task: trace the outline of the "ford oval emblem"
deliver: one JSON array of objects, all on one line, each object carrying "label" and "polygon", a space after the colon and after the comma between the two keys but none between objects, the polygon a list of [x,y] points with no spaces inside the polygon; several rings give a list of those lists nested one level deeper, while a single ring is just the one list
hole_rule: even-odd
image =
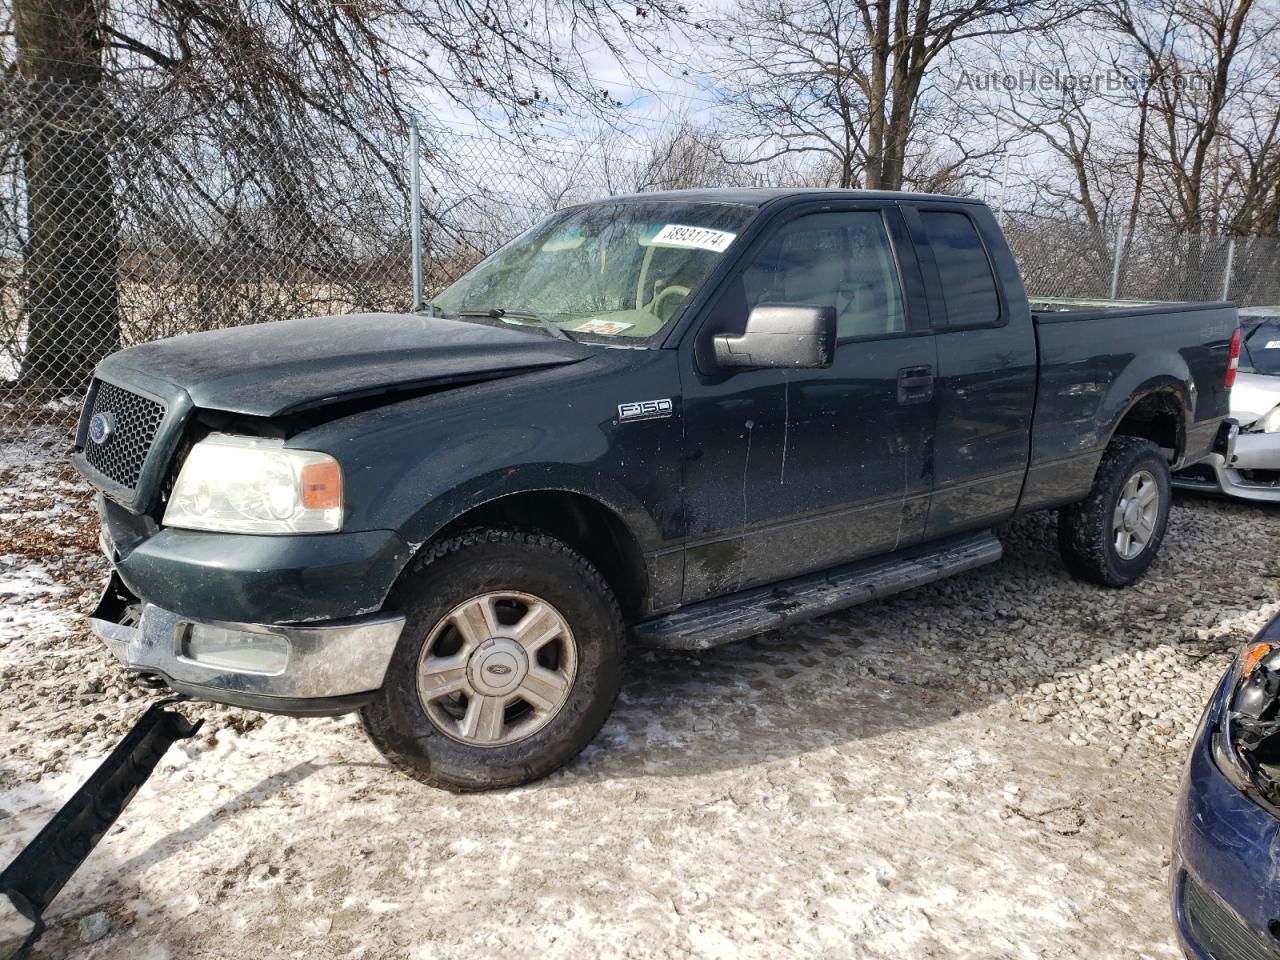
[{"label": "ford oval emblem", "polygon": [[93,415],[90,421],[88,431],[90,440],[98,446],[104,443],[115,433],[115,420],[111,413],[100,412]]},{"label": "ford oval emblem", "polygon": [[500,663],[497,663],[486,666],[486,672],[499,676],[503,676],[512,672],[512,667],[506,664]]}]

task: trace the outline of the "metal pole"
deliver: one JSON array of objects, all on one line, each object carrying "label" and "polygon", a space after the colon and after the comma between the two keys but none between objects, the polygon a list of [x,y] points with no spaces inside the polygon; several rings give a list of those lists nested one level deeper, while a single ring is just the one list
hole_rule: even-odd
[{"label": "metal pole", "polygon": [[1121,260],[1124,238],[1123,222],[1121,219],[1117,227],[1110,292],[1110,299],[1114,300],[1118,298],[1120,271]]},{"label": "metal pole", "polygon": [[411,117],[409,124],[410,219],[411,239],[413,312],[419,312],[424,306],[423,286],[423,263],[421,210],[420,155],[420,137],[416,117]]},{"label": "metal pole", "polygon": [[1008,180],[1009,168],[1009,156],[1006,150],[1004,158],[1003,173],[1001,187],[999,207],[999,222],[1003,231],[1005,225],[1005,204]]},{"label": "metal pole", "polygon": [[1236,238],[1231,236],[1228,242],[1226,263],[1224,271],[1221,300],[1227,302],[1229,295],[1235,250]]}]

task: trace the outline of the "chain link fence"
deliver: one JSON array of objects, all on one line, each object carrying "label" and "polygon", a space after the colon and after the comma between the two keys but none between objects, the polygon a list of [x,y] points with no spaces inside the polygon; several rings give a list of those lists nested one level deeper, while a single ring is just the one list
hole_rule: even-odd
[{"label": "chain link fence", "polygon": [[1004,219],[1005,233],[1022,272],[1028,292],[1034,297],[1187,301],[1230,300],[1242,306],[1280,304],[1280,239],[1273,237],[1236,237],[1187,234],[1151,225],[1114,229],[1010,212]]},{"label": "chain link fence", "polygon": [[27,486],[61,472],[81,399],[97,360],[120,347],[178,334],[309,314],[407,308],[410,253],[402,152],[394,131],[371,130],[359,137],[335,128],[317,143],[281,136],[267,142],[229,116],[212,113],[174,88],[159,91],[87,88],[10,80],[0,83],[0,487]]},{"label": "chain link fence", "polygon": [[[81,398],[96,361],[113,350],[159,337],[306,315],[410,309],[415,261],[428,297],[500,244],[561,207],[599,196],[685,185],[771,185],[749,170],[672,164],[679,152],[611,141],[518,141],[481,131],[429,128],[414,151],[410,125],[370,122],[365,129],[309,127],[303,137],[284,120],[270,137],[224,110],[187,98],[178,87],[131,91],[6,80],[0,83],[0,489],[29,487],[62,470]],[[1280,303],[1280,245],[1275,238],[1190,237],[1144,228],[1122,237],[1083,225],[1011,213],[1005,227],[1032,296],[1217,300],[1225,289],[1237,303]],[[416,238],[410,215],[415,156],[419,172],[421,229]]]}]

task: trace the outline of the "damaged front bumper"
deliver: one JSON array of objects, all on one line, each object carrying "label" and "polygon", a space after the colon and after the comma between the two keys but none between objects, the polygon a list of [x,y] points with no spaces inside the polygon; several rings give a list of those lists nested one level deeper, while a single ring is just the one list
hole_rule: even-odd
[{"label": "damaged front bumper", "polygon": [[403,616],[374,615],[304,624],[259,624],[216,621],[183,616],[135,598],[114,572],[90,621],[93,631],[122,663],[141,678],[195,699],[290,715],[334,715],[360,708],[381,686],[405,621]]},{"label": "damaged front bumper", "polygon": [[[1242,432],[1233,421],[1224,431],[1211,455],[1199,463],[1175,474],[1172,479],[1173,486],[1181,488],[1228,495],[1257,501],[1280,502],[1280,433]],[[1276,473],[1275,480],[1259,480],[1259,471],[1263,474]]]}]

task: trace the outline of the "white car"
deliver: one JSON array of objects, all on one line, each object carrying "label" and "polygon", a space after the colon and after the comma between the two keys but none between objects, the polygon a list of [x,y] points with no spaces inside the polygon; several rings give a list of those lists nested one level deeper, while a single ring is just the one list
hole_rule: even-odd
[{"label": "white car", "polygon": [[1230,415],[1239,424],[1224,452],[1214,453],[1206,460],[1173,476],[1173,484],[1178,487],[1224,494],[1254,500],[1280,502],[1280,306],[1240,308],[1241,350],[1238,372],[1231,394]]}]

